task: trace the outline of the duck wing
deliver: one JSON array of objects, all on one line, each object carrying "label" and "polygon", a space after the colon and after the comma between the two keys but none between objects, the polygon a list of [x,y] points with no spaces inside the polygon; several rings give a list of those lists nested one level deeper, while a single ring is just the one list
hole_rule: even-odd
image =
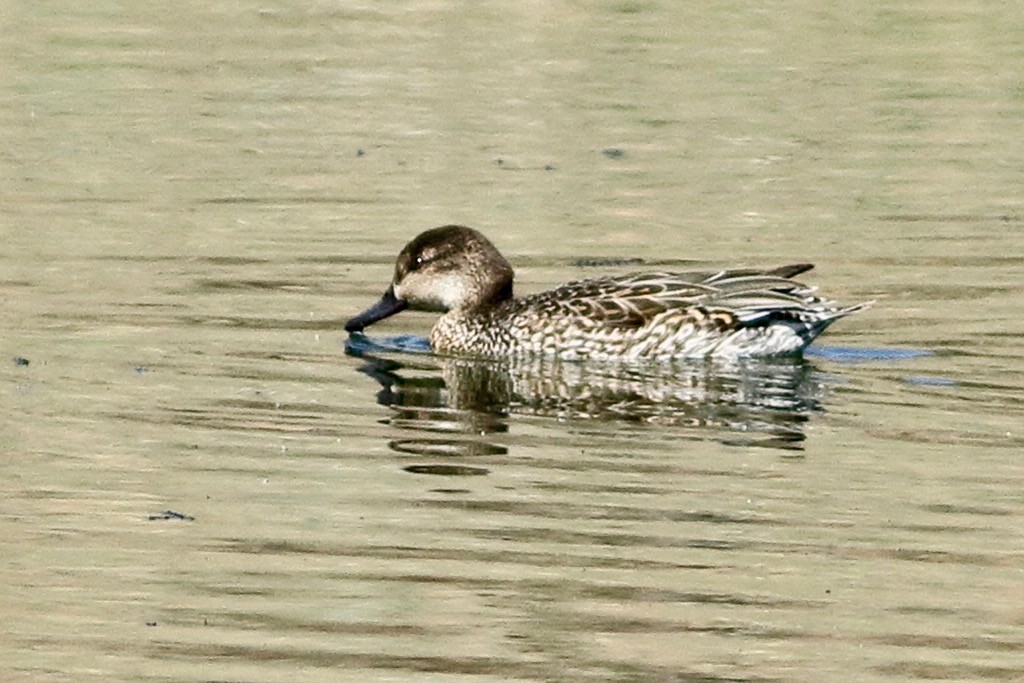
[{"label": "duck wing", "polygon": [[790,278],[813,268],[812,264],[794,264],[766,270],[745,269],[683,273],[638,273],[621,276],[596,278],[572,282],[553,290],[529,297],[522,301],[541,314],[570,317],[579,326],[591,328],[642,328],[667,312],[680,323],[691,322],[697,326],[729,329],[770,324],[775,321],[786,320],[812,325],[826,319],[830,321],[853,310],[837,309],[831,301],[815,296],[815,290]]}]

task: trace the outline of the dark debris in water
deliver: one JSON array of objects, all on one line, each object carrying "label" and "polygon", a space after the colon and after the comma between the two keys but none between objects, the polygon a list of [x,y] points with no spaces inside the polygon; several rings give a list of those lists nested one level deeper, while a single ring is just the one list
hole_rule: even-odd
[{"label": "dark debris in water", "polygon": [[643,265],[645,263],[644,259],[636,257],[625,257],[621,258],[611,257],[583,257],[572,260],[572,265],[578,267],[612,267],[635,266]]},{"label": "dark debris in water", "polygon": [[625,151],[620,148],[607,148],[602,150],[602,154],[608,158],[614,159],[615,158],[620,158],[625,155]]},{"label": "dark debris in water", "polygon": [[194,517],[189,515],[171,510],[166,510],[161,513],[149,516],[148,520],[152,521],[165,520],[190,521],[195,521]]},{"label": "dark debris in water", "polygon": [[556,167],[550,163],[538,166],[528,165],[524,165],[500,157],[493,160],[493,164],[500,169],[507,171],[533,171],[537,170],[550,171],[556,170]]}]

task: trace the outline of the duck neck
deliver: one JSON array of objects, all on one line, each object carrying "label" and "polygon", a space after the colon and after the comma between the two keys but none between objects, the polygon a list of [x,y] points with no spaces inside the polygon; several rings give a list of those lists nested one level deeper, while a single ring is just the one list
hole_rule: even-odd
[{"label": "duck neck", "polygon": [[479,314],[495,308],[513,299],[513,271],[506,263],[504,267],[496,273],[490,272],[487,279],[480,288],[477,295],[468,300],[458,311],[462,314]]},{"label": "duck neck", "polygon": [[492,304],[497,305],[513,299],[513,280],[510,273],[507,278],[503,278],[501,282],[497,284],[491,298]]}]

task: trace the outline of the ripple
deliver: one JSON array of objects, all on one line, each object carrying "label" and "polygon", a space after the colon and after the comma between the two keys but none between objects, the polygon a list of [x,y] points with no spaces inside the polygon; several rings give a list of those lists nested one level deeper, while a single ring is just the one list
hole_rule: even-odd
[{"label": "ripple", "polygon": [[902,379],[905,383],[917,386],[936,387],[956,387],[959,383],[955,380],[950,378],[927,376],[907,376]]},{"label": "ripple", "polygon": [[402,468],[404,471],[416,474],[423,474],[439,476],[481,476],[489,474],[489,470],[485,468],[460,465],[427,464],[423,465],[413,465]]},{"label": "ripple", "polygon": [[824,358],[838,363],[853,364],[877,361],[899,361],[930,357],[936,355],[933,351],[917,349],[828,346],[811,345],[805,352],[805,356]]},{"label": "ripple", "polygon": [[389,442],[388,447],[399,453],[452,457],[459,456],[467,457],[505,455],[509,451],[505,447],[480,441],[458,441],[419,439],[402,439]]},{"label": "ripple", "polygon": [[346,351],[351,354],[359,356],[364,354],[386,352],[421,353],[431,353],[429,342],[424,336],[406,335],[387,337],[372,337],[360,332],[353,332],[345,342]]}]

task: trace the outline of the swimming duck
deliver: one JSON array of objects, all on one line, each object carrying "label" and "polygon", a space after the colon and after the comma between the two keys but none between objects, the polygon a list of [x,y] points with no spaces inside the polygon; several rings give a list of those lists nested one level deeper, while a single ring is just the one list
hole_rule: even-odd
[{"label": "swimming duck", "polygon": [[345,329],[351,334],[407,308],[443,313],[430,333],[431,348],[437,353],[497,358],[543,355],[569,359],[655,359],[800,355],[809,343],[836,320],[869,306],[871,302],[841,307],[792,278],[813,268],[812,264],[801,263],[766,269],[744,269],[681,273],[658,272],[598,277],[572,282],[545,292],[521,298],[513,297],[513,269],[487,237],[469,227],[450,225],[427,230],[408,243],[398,256],[393,281],[377,303],[346,322]]}]

